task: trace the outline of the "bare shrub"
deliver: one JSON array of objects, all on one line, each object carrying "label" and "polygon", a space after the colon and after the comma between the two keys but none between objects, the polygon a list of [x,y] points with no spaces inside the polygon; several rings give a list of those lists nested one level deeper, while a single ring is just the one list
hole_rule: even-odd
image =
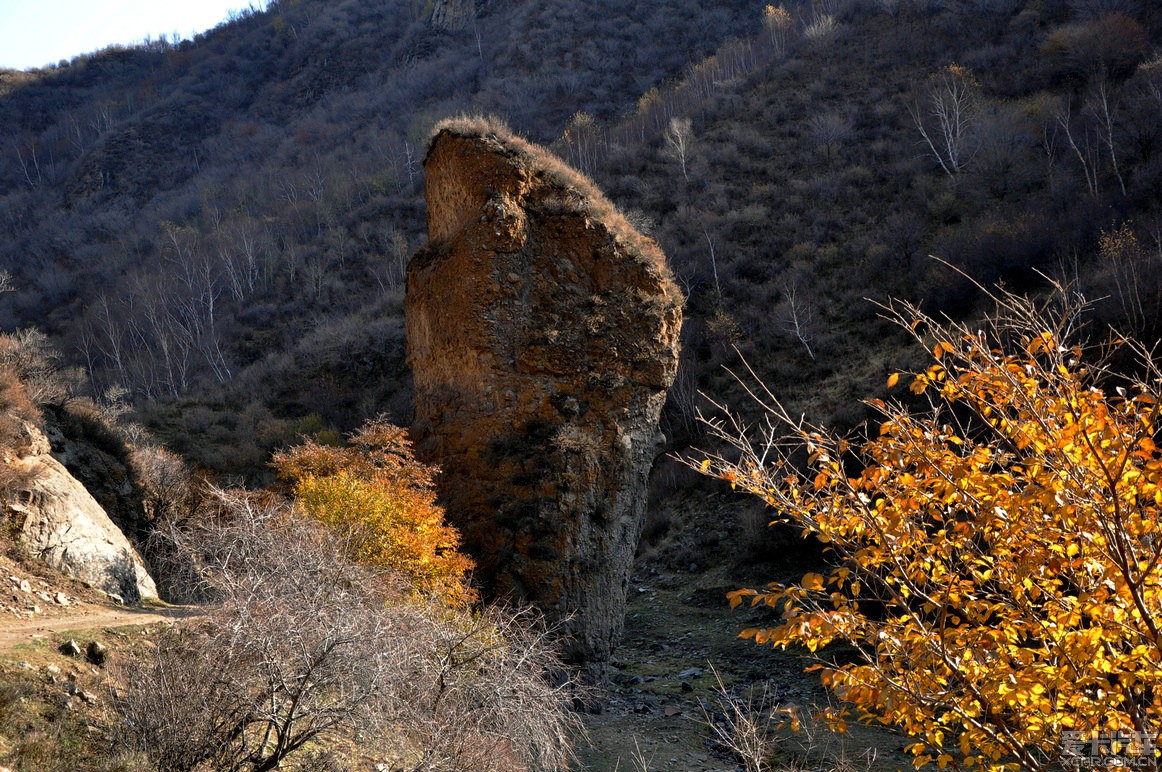
[{"label": "bare shrub", "polygon": [[549,642],[548,634],[535,611],[489,607],[479,614],[463,614],[447,619],[435,604],[422,614],[423,625],[412,643],[428,654],[423,666],[409,672],[399,686],[412,687],[402,695],[408,711],[402,724],[410,737],[410,747],[422,753],[405,769],[495,772],[514,770],[566,770],[573,759],[572,745],[582,730],[576,716],[568,707],[579,694],[575,685],[567,681],[553,687],[546,679],[558,676],[564,670]]},{"label": "bare shrub", "polygon": [[839,30],[839,24],[834,15],[822,13],[816,13],[803,29],[803,37],[816,44],[823,44],[835,36]]},{"label": "bare shrub", "polygon": [[771,697],[768,686],[764,684],[760,690],[744,694],[726,688],[717,669],[711,666],[716,684],[714,691],[715,697],[710,705],[702,704],[704,722],[710,729],[715,742],[730,753],[743,764],[747,772],[765,772],[772,769],[771,759],[778,747],[778,739],[775,733],[781,719],[770,710]]},{"label": "bare shrub", "polygon": [[60,354],[52,345],[45,334],[34,328],[26,328],[11,334],[0,335],[0,362],[12,369],[23,383],[34,403],[39,404],[60,404],[78,391],[81,378],[79,371],[60,367]]},{"label": "bare shrub", "polygon": [[142,490],[146,515],[153,520],[171,520],[177,518],[179,513],[189,511],[195,505],[194,482],[193,475],[180,457],[160,446],[142,445],[131,449],[131,461]]},{"label": "bare shrub", "polygon": [[140,444],[131,448],[129,458],[141,494],[142,508],[151,525],[140,549],[154,577],[160,596],[172,602],[197,602],[204,599],[199,593],[204,590],[197,565],[190,550],[184,546],[184,530],[192,519],[198,516],[206,492],[204,484],[200,483],[180,457],[160,446]]},{"label": "bare shrub", "polygon": [[[653,755],[647,757],[640,745],[636,736],[634,738],[634,751],[630,756],[630,768],[634,772],[650,772],[653,761]],[[619,758],[616,763],[614,768],[614,772],[621,772],[621,759]]]},{"label": "bare shrub", "polygon": [[848,142],[854,133],[850,116],[842,112],[832,110],[812,116],[808,121],[808,130],[812,139],[818,147],[824,151],[827,161],[831,161],[833,154],[837,153],[844,143]]},{"label": "bare shrub", "polygon": [[570,684],[552,685],[545,674],[561,668],[543,630],[526,614],[491,608],[480,613],[449,609],[439,601],[419,602],[400,578],[348,562],[334,536],[296,513],[290,506],[272,497],[214,490],[211,507],[197,524],[172,528],[174,542],[192,555],[202,593],[217,604],[199,623],[162,636],[148,661],[121,668],[124,686],[115,703],[124,720],[122,741],[142,753],[160,770],[192,770],[206,763],[219,770],[272,770],[289,757],[354,745],[361,759],[383,761],[400,770],[564,770],[570,762],[577,721],[569,710]]},{"label": "bare shrub", "polygon": [[126,741],[147,754],[158,769],[187,770],[209,761],[216,769],[271,769],[305,744],[336,729],[366,725],[378,717],[378,683],[394,664],[380,643],[384,620],[375,611],[384,590],[368,575],[335,559],[334,548],[315,530],[291,527],[288,509],[222,491],[223,515],[234,516],[231,521],[212,523],[188,534],[188,547],[202,553],[204,581],[220,603],[200,624],[161,637],[152,659],[123,673],[127,685],[117,704],[125,719]]},{"label": "bare shrub", "polygon": [[0,365],[0,498],[27,482],[27,475],[11,462],[29,451],[32,438],[27,426],[39,426],[42,422],[41,414],[31,399],[25,386],[16,373],[11,367]]},{"label": "bare shrub", "polygon": [[29,438],[24,427],[25,422],[39,425],[43,420],[23,383],[13,368],[0,365],[0,453],[7,455],[18,455],[27,448]]},{"label": "bare shrub", "polygon": [[[710,702],[702,702],[703,722],[709,727],[714,742],[737,759],[748,772],[866,772],[875,766],[876,754],[874,749],[867,750],[861,758],[853,758],[841,741],[836,747],[838,736],[809,716],[801,715],[796,705],[778,706],[776,698],[767,681],[744,689],[726,686],[717,670],[711,665],[716,684]],[[778,733],[789,725],[797,731],[797,742],[789,743]],[[784,759],[790,756],[789,760],[775,762],[776,758]]]}]

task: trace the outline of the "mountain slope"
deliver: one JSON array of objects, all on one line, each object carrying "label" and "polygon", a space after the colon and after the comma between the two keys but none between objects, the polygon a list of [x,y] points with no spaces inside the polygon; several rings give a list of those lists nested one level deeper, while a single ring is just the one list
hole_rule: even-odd
[{"label": "mountain slope", "polygon": [[[765,11],[760,3],[520,2],[436,3],[286,0],[175,47],[163,42],[79,58],[68,67],[5,79],[0,121],[14,128],[9,150],[0,154],[0,257],[19,289],[0,310],[4,326],[43,325],[86,373],[95,394],[126,389],[163,436],[212,467],[245,473],[261,468],[270,449],[304,432],[347,428],[383,409],[406,422],[409,402],[400,323],[403,267],[425,236],[419,186],[428,129],[438,119],[463,111],[496,113],[533,139],[551,142],[662,243],[688,296],[685,364],[667,414],[668,433],[680,443],[695,437],[696,388],[730,394],[720,368],[737,344],[762,376],[801,405],[850,426],[863,417],[856,401],[878,389],[898,350],[864,298],[909,297],[957,315],[971,313],[978,296],[967,279],[924,257],[935,253],[977,280],[1036,289],[1038,271],[1071,274],[1098,303],[1095,321],[1126,323],[1156,338],[1158,179],[1160,65],[1151,58],[1162,24],[1152,4],[1121,0],[957,3],[818,0]],[[936,132],[934,92],[947,73],[961,73],[970,105],[963,167],[948,175],[918,128]]]}]

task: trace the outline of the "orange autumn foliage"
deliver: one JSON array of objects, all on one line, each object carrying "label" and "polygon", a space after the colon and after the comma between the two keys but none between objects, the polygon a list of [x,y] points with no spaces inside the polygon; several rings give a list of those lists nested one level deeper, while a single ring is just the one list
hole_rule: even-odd
[{"label": "orange autumn foliage", "polygon": [[354,561],[387,569],[407,577],[421,593],[438,595],[451,605],[469,603],[477,597],[467,582],[472,561],[459,551],[460,536],[457,530],[444,522],[444,510],[436,504],[434,477],[437,470],[416,460],[406,430],[377,418],[366,423],[352,435],[346,447],[326,446],[310,441],[275,455],[273,465],[280,476],[292,484],[294,497],[304,511],[339,534]]},{"label": "orange autumn foliage", "polygon": [[[882,421],[876,437],[859,444],[794,417],[768,392],[756,392],[774,428],[756,444],[734,415],[708,422],[734,449],[691,464],[763,499],[777,514],[822,542],[835,561],[824,573],[809,573],[799,582],[731,592],[730,602],[770,606],[783,614],[777,625],[741,633],[761,644],[806,647],[827,686],[850,707],[825,710],[821,716],[839,731],[851,717],[895,727],[910,736],[915,765],[995,770],[1045,770],[1083,761],[1098,736],[1123,738],[1098,749],[1138,768],[1158,770],[1162,709],[1162,452],[1156,444],[1162,407],[1162,371],[1144,346],[1116,340],[1112,352],[1137,355],[1137,379],[1116,375],[1069,337],[1078,321],[1062,288],[1057,312],[1002,292],[995,297],[1001,312],[986,332],[934,320],[913,306],[898,304],[885,309],[928,350],[932,366],[910,378],[909,389],[930,401],[924,410],[871,399]],[[835,641],[849,645],[841,661],[826,654]]]}]

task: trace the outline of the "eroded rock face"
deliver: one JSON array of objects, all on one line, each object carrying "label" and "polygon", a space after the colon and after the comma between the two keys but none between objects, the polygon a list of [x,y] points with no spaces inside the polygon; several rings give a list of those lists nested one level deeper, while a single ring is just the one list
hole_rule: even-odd
[{"label": "eroded rock face", "polygon": [[476,0],[437,0],[432,8],[431,23],[434,28],[443,30],[456,31],[462,29],[471,23],[476,13]]},{"label": "eroded rock face", "polygon": [[451,519],[461,530],[486,596],[533,602],[565,628],[568,659],[599,677],[622,628],[629,572],[643,522],[647,477],[662,440],[657,420],[677,366],[682,302],[658,246],[632,229],[593,186],[542,150],[484,124],[461,122],[444,127],[434,139],[424,165],[430,243],[410,262],[406,302],[408,359],[414,375],[416,420],[413,433],[419,455],[443,467],[441,494]]},{"label": "eroded rock face", "polygon": [[157,597],[156,588],[136,550],[84,486],[50,453],[48,441],[38,431],[31,455],[8,461],[18,481],[8,493],[8,509],[21,525],[19,540],[32,555],[54,568],[132,604]]}]

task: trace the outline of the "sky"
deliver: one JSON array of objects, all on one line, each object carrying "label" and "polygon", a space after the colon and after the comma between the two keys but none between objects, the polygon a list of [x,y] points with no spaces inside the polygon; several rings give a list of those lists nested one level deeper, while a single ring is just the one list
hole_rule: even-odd
[{"label": "sky", "polygon": [[148,35],[154,40],[164,34],[171,39],[175,31],[184,39],[214,27],[226,19],[231,10],[266,7],[265,0],[118,0],[0,0],[0,67],[14,69],[40,67],[115,44],[141,43]]}]

